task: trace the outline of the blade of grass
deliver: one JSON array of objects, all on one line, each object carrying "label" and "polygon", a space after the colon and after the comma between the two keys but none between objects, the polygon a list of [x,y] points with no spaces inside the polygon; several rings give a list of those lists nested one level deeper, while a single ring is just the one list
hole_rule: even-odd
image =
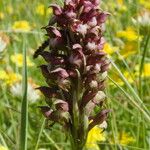
[{"label": "blade of grass", "polygon": [[48,139],[53,145],[57,150],[63,150],[56,144],[58,143],[54,143],[56,142],[44,131],[43,132]]},{"label": "blade of grass", "polygon": [[128,81],[124,76],[120,70],[115,63],[111,60],[111,63],[116,70],[119,74],[122,80],[126,85],[133,96],[136,100],[137,101],[141,104],[139,105],[142,106],[146,112],[145,112],[148,116],[150,122],[150,116],[149,111],[145,105],[144,104],[140,97],[138,95],[132,87]]},{"label": "blade of grass", "polygon": [[7,148],[8,148],[8,147],[2,135],[0,133],[0,139],[3,145]]},{"label": "blade of grass", "polygon": [[15,144],[13,140],[3,131],[0,129],[0,134],[4,136],[3,137],[7,140],[7,143],[10,142],[8,143],[12,143],[10,144],[14,146]]},{"label": "blade of grass", "polygon": [[38,137],[35,148],[35,150],[38,150],[38,148],[41,136],[44,128],[45,122],[46,119],[44,119],[42,124],[41,127]]},{"label": "blade of grass", "polygon": [[150,34],[148,34],[146,40],[143,52],[142,56],[141,61],[139,72],[139,92],[141,97],[143,92],[142,87],[142,73],[144,65],[146,53],[148,48],[147,49],[150,37]]},{"label": "blade of grass", "polygon": [[[19,150],[27,150],[27,135],[28,119],[28,108],[27,93],[27,68],[26,55],[25,42],[23,45],[23,95],[21,107],[21,122],[20,133],[20,137]],[[25,38],[24,39],[25,41]]]},{"label": "blade of grass", "polygon": [[120,89],[131,102],[139,109],[137,110],[140,110],[147,120],[150,122],[150,117],[141,107],[137,102],[133,100],[127,92],[120,86],[112,79],[109,77],[108,77],[110,80],[111,81]]},{"label": "blade of grass", "polygon": [[118,52],[120,51],[116,51],[116,53],[123,63],[127,69],[127,70],[129,73],[129,74],[133,81],[135,81],[134,78],[134,77],[130,68],[123,56]]}]

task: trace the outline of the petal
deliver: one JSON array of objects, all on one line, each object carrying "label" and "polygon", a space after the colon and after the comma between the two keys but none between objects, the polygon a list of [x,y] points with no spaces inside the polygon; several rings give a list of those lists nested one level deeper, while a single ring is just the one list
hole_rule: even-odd
[{"label": "petal", "polygon": [[90,130],[96,125],[103,123],[103,121],[105,121],[109,112],[111,111],[106,109],[104,110],[103,110],[96,115],[93,119],[94,120],[90,123],[89,127],[89,131]]},{"label": "petal", "polygon": [[58,88],[54,87],[50,88],[51,87],[42,86],[37,88],[35,88],[41,91],[44,95],[45,97],[49,98],[56,97],[60,97],[59,91]]},{"label": "petal", "polygon": [[39,66],[41,70],[43,75],[45,78],[49,78],[50,76],[50,71],[49,73],[48,66],[46,65],[42,65],[40,66]]},{"label": "petal", "polygon": [[51,115],[53,111],[53,110],[49,108],[51,107],[45,106],[40,106],[39,109],[40,107],[41,111],[46,118],[50,118]]},{"label": "petal", "polygon": [[61,15],[62,13],[62,8],[58,5],[54,4],[50,4],[52,5],[48,6],[53,8],[53,12],[57,17],[57,15]]},{"label": "petal", "polygon": [[51,70],[51,74],[53,74],[53,75],[61,78],[65,78],[69,77],[69,75],[65,69],[59,67],[59,68],[56,69],[52,71]]},{"label": "petal", "polygon": [[97,20],[98,24],[101,24],[105,22],[107,18],[110,14],[111,13],[106,12],[102,12],[97,16]]}]

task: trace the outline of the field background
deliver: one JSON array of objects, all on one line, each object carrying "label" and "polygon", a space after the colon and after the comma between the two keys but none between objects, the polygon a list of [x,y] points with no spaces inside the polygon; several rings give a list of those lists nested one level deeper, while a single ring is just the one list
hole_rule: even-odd
[{"label": "field background", "polygon": [[[101,3],[101,8],[111,13],[111,15],[107,21],[105,36],[107,41],[105,48],[112,63],[108,75],[106,87],[107,100],[106,107],[112,108],[112,110],[107,121],[108,127],[102,136],[105,136],[105,140],[98,143],[101,150],[150,150],[150,44],[149,40],[150,34],[150,0],[103,0]],[[25,75],[23,71],[26,66],[23,64],[24,50],[27,54],[27,68],[26,70],[28,78],[28,92],[27,96],[28,100],[28,150],[70,150],[69,142],[60,126],[55,124],[50,130],[45,122],[44,118],[40,112],[38,106],[45,104],[43,95],[34,89],[41,85],[46,85],[44,79],[41,75],[39,68],[37,66],[43,62],[42,58],[34,60],[33,57],[33,53],[44,40],[45,34],[41,27],[47,25],[48,21],[52,14],[52,11],[47,7],[53,2],[61,4],[61,0],[54,1],[48,0],[0,0],[0,145],[2,145],[10,150],[17,150],[19,142],[19,135],[21,111],[21,103],[23,95],[22,89],[22,85],[25,86]]]}]

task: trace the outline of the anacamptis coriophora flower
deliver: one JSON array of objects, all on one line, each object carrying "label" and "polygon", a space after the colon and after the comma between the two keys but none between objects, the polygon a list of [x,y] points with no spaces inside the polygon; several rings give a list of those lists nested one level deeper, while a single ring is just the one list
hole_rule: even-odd
[{"label": "anacamptis coriophora flower", "polygon": [[[55,4],[49,5],[53,10],[54,15],[47,26],[42,28],[46,30],[47,39],[35,53],[34,57],[36,58],[39,54],[43,57],[47,63],[40,66],[41,71],[47,82],[47,86],[44,86],[37,88],[45,95],[46,99],[47,106],[40,106],[41,110],[44,115],[49,121],[59,123],[68,131],[72,138],[72,149],[77,150],[82,150],[85,144],[87,137],[88,132],[95,126],[102,123],[106,118],[109,111],[103,107],[104,100],[106,96],[103,91],[105,87],[104,82],[107,75],[107,71],[109,66],[109,62],[103,49],[105,41],[103,34],[103,29],[102,27],[109,13],[103,11],[99,9],[100,0],[65,0],[63,8]],[[99,108],[99,112],[95,114],[94,111],[95,106]],[[45,49],[48,47],[46,51]]]}]

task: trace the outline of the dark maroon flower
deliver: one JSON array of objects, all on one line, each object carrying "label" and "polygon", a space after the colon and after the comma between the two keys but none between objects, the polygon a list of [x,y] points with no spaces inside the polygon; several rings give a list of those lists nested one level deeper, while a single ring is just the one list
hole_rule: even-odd
[{"label": "dark maroon flower", "polygon": [[64,79],[69,77],[69,75],[65,69],[61,68],[57,68],[57,69],[51,71],[50,74],[55,77],[60,79],[63,78]]},{"label": "dark maroon flower", "polygon": [[45,78],[49,78],[50,76],[50,71],[49,73],[48,66],[46,65],[42,65],[40,66],[39,66],[41,70],[43,75]]},{"label": "dark maroon flower", "polygon": [[103,110],[99,113],[94,117],[93,116],[93,121],[91,122],[89,126],[89,130],[91,130],[95,125],[103,123],[103,121],[105,121],[109,112],[111,111],[109,110]]},{"label": "dark maroon flower", "polygon": [[80,67],[82,65],[83,61],[84,55],[82,51],[82,48],[80,44],[74,44],[73,47],[73,51],[70,57],[69,58],[69,62],[74,65]]},{"label": "dark maroon flower", "polygon": [[40,86],[42,87],[35,88],[41,91],[44,95],[44,96],[48,98],[57,97],[57,98],[61,96],[60,95],[59,91],[57,87],[52,87],[52,88],[44,86]]},{"label": "dark maroon flower", "polygon": [[107,18],[110,14],[111,13],[105,12],[101,12],[97,17],[97,21],[99,25],[105,22]]},{"label": "dark maroon flower", "polygon": [[69,110],[69,108],[68,103],[62,100],[57,100],[55,103],[56,109],[59,110],[66,112],[70,111]]},{"label": "dark maroon flower", "polygon": [[96,65],[94,64],[98,63],[102,62],[102,57],[103,57],[107,54],[103,51],[99,51],[101,52],[96,52],[95,54],[91,55],[87,58],[87,65]]},{"label": "dark maroon flower", "polygon": [[97,91],[90,91],[88,90],[84,92],[82,99],[81,107],[85,107],[87,103],[93,99],[97,93]]},{"label": "dark maroon flower", "polygon": [[45,59],[45,62],[46,60],[49,64],[50,63],[53,65],[58,65],[66,63],[65,62],[64,58],[65,60],[65,56],[62,55],[58,56],[57,54],[57,56],[54,54],[49,53],[51,52],[44,51],[43,52],[42,51],[40,55]]}]

